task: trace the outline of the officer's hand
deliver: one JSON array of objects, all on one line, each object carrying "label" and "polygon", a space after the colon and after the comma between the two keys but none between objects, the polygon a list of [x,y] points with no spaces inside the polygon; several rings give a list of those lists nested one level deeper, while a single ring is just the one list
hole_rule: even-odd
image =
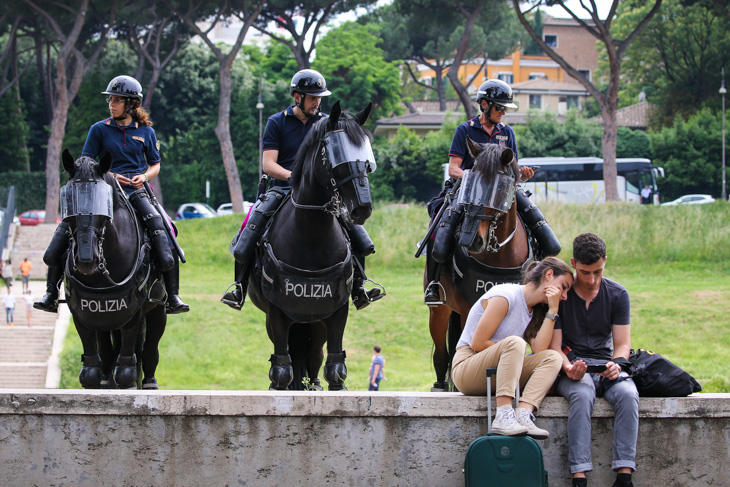
[{"label": "officer's hand", "polygon": [[132,180],[120,174],[116,174],[116,178],[119,182],[121,186],[127,186],[131,184],[132,184]]},{"label": "officer's hand", "polygon": [[538,170],[527,166],[521,166],[520,169],[521,176],[520,180],[522,181],[526,181],[534,176],[534,174]]},{"label": "officer's hand", "polygon": [[134,177],[130,182],[132,186],[136,189],[140,189],[143,187],[144,183],[147,179],[145,175],[144,174],[140,174],[135,176]]}]

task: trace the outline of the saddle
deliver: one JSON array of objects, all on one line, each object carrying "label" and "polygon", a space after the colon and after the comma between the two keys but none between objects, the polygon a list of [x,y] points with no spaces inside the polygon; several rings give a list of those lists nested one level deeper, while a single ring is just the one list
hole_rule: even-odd
[{"label": "saddle", "polygon": [[300,269],[279,260],[274,253],[269,240],[269,233],[275,217],[268,221],[256,253],[255,277],[260,284],[263,296],[295,322],[304,323],[322,320],[330,316],[348,302],[353,284],[353,270],[352,247],[346,231],[342,229],[344,235],[347,240],[347,254],[343,261],[324,269],[314,270]]},{"label": "saddle", "polygon": [[139,217],[125,196],[125,201],[135,218],[140,244],[138,248],[135,264],[130,273],[119,283],[115,282],[106,274],[110,285],[105,287],[92,287],[83,283],[71,273],[70,265],[71,259],[67,257],[65,267],[65,297],[70,309],[74,310],[74,316],[88,328],[98,331],[109,331],[121,328],[129,322],[142,308],[148,302],[164,305],[166,297],[163,284],[156,278],[150,285],[150,278],[157,273],[151,258],[151,246],[149,237],[145,232]]}]

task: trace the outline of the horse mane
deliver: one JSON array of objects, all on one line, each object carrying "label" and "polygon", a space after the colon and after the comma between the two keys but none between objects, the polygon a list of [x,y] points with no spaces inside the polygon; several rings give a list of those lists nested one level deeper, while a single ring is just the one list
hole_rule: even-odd
[{"label": "horse mane", "polygon": [[[316,150],[318,144],[324,137],[328,129],[329,117],[323,117],[316,122],[310,131],[306,136],[295,157],[292,167],[292,182],[296,182],[300,181],[308,165],[305,163],[308,159],[308,155],[312,150]],[[353,144],[359,147],[367,141],[373,141],[368,131],[360,125],[357,119],[348,111],[344,111],[339,118],[337,126],[338,130],[342,129]]]},{"label": "horse mane", "polygon": [[[498,171],[502,169],[501,159],[501,155],[507,147],[491,143],[482,145],[483,150],[475,160],[471,172],[479,174],[488,181],[495,180]],[[513,156],[510,166],[512,174],[516,181],[519,181],[520,174],[517,159]]]},{"label": "horse mane", "polygon": [[120,204],[121,202],[122,192],[119,188],[115,179],[112,175],[110,171],[102,174],[98,174],[98,170],[99,164],[94,158],[86,156],[82,156],[74,162],[75,170],[73,176],[69,176],[69,182],[80,181],[88,181],[101,179],[112,187],[115,205]]}]

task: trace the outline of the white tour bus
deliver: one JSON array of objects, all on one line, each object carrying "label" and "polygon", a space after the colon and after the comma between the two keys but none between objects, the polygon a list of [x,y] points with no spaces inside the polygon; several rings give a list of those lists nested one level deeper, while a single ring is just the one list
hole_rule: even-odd
[{"label": "white tour bus", "polygon": [[[548,201],[556,201],[582,203],[590,203],[605,202],[605,188],[603,178],[603,159],[596,157],[536,157],[519,159],[519,165],[539,168],[533,178],[521,185],[532,193],[532,199],[537,203]],[[650,159],[638,158],[617,158],[617,184],[620,201],[641,202],[640,192],[647,184],[652,191],[653,204],[659,204],[659,195],[656,179],[664,176],[663,168],[652,165]]]}]

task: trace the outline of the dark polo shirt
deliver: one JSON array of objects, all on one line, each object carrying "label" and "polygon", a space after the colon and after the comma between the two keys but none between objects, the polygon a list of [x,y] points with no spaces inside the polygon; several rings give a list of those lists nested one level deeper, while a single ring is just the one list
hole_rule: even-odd
[{"label": "dark polo shirt", "polygon": [[603,277],[597,296],[586,310],[586,302],[571,288],[568,293],[566,301],[561,301],[559,308],[559,316],[554,329],[562,329],[563,346],[569,346],[575,353],[577,357],[594,358],[604,360],[610,360],[613,355],[612,325],[630,325],[630,300],[628,292],[622,285]]},{"label": "dark polo shirt", "polygon": [[511,127],[501,123],[496,125],[491,136],[484,130],[479,120],[479,116],[460,124],[456,129],[449,152],[449,156],[455,156],[463,159],[461,166],[462,169],[469,169],[473,166],[474,160],[469,153],[466,140],[467,135],[474,141],[481,144],[491,143],[508,147],[513,150],[515,158],[519,159],[515,135]]}]

